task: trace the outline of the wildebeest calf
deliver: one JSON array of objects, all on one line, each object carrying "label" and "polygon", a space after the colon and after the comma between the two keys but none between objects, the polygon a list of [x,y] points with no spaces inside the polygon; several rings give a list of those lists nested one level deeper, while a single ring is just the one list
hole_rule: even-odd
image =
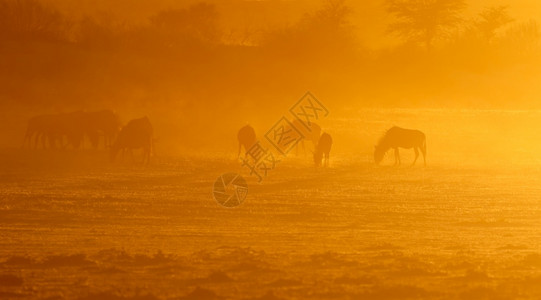
[{"label": "wildebeest calf", "polygon": [[331,149],[332,143],[332,137],[327,133],[323,133],[320,138],[316,147],[313,158],[314,158],[314,162],[316,166],[320,166],[322,161],[323,155],[325,155],[325,157],[324,166],[328,166],[329,158],[329,154]]}]

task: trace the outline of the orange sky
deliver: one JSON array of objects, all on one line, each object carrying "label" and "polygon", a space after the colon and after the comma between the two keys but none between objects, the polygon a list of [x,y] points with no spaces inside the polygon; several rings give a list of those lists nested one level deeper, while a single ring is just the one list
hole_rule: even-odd
[{"label": "orange sky", "polygon": [[[110,11],[124,19],[133,21],[143,19],[161,9],[186,6],[192,3],[201,2],[214,3],[221,7],[230,10],[247,11],[250,6],[258,11],[257,7],[265,8],[266,12],[261,12],[269,19],[288,20],[292,21],[305,11],[309,11],[321,5],[325,1],[301,0],[209,0],[204,1],[192,0],[157,0],[153,1],[143,0],[117,0],[113,1],[101,0],[46,0],[46,1],[68,13],[77,16],[84,14],[92,14],[99,11]],[[471,0],[467,2],[470,12],[478,11],[484,7],[495,5],[508,5],[513,15],[521,19],[539,19],[541,15],[541,2],[537,0]],[[383,4],[385,0],[373,0],[371,1],[348,1],[349,5],[356,9],[355,15],[359,17],[368,17],[380,14],[384,11]],[[276,7],[274,17],[271,7]]]}]

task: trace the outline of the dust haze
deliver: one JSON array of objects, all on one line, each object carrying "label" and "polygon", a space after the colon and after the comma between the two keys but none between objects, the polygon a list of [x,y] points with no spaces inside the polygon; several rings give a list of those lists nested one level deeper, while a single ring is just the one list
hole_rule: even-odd
[{"label": "dust haze", "polygon": [[[541,94],[541,4],[533,0],[386,0],[368,1],[322,0],[126,1],[0,0],[0,185],[0,298],[36,299],[517,299],[540,298],[541,248],[535,242],[539,235],[541,211],[539,199]],[[223,174],[239,174],[248,186],[224,184],[223,195],[233,190],[241,205],[225,207],[214,198]],[[299,122],[295,110],[308,94],[321,105]],[[301,136],[290,144],[271,141],[281,123]],[[265,160],[265,168],[250,168],[246,159]],[[395,126],[410,130],[396,136],[389,136]]]}]

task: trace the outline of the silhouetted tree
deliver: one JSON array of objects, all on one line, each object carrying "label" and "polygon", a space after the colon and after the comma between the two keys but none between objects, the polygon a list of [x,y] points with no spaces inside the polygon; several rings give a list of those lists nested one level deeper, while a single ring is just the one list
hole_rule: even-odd
[{"label": "silhouetted tree", "polygon": [[280,30],[269,33],[263,43],[266,46],[278,51],[281,55],[286,55],[297,60],[306,60],[315,65],[323,64],[326,61],[347,61],[347,56],[356,50],[356,41],[353,28],[348,19],[352,11],[350,7],[346,4],[345,0],[329,0],[324,3],[323,7],[312,14],[306,14],[299,23],[293,26]]},{"label": "silhouetted tree", "polygon": [[508,46],[510,51],[515,54],[535,54],[539,55],[539,51],[541,46],[541,30],[538,23],[534,20],[531,20],[519,23],[514,26],[510,27],[506,32],[503,38]]},{"label": "silhouetted tree", "polygon": [[162,11],[150,18],[151,24],[160,30],[166,37],[170,43],[174,43],[180,40],[193,39],[205,42],[217,42],[221,39],[221,34],[218,23],[219,15],[214,5],[205,3],[197,3],[185,9],[171,9]]},{"label": "silhouetted tree", "polygon": [[127,30],[125,25],[116,21],[109,13],[101,13],[93,17],[89,16],[85,16],[78,24],[79,34],[77,38],[77,42],[87,47],[96,48],[107,48],[112,46],[117,42],[119,42],[119,36]]},{"label": "silhouetted tree", "polygon": [[465,7],[464,0],[386,0],[387,12],[393,15],[397,20],[388,27],[389,32],[396,34],[403,38],[414,41],[423,43],[429,50],[435,39],[446,35],[461,22],[460,13]]},{"label": "silhouetted tree", "polygon": [[324,4],[322,8],[316,12],[312,18],[310,18],[311,22],[324,26],[331,30],[336,31],[341,31],[345,29],[349,29],[351,27],[350,23],[348,19],[352,12],[351,7],[347,5],[345,0],[327,0]]},{"label": "silhouetted tree", "polygon": [[496,32],[503,27],[513,21],[513,18],[510,17],[507,10],[508,6],[492,6],[494,7],[489,7],[479,14],[480,19],[475,22],[475,26],[481,33],[485,39],[489,42],[493,40],[496,35]]},{"label": "silhouetted tree", "polygon": [[70,25],[60,13],[36,0],[0,0],[0,40],[10,39],[29,40],[34,39],[56,40],[65,39],[69,30]]}]

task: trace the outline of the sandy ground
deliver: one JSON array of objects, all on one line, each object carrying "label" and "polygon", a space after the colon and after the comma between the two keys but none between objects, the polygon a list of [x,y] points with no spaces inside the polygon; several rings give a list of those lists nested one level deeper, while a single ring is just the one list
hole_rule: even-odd
[{"label": "sandy ground", "polygon": [[[531,167],[485,167],[457,168],[452,165],[421,166],[396,168],[337,159],[328,169],[311,167],[306,157],[286,159],[259,185],[236,160],[225,157],[157,157],[151,166],[127,163],[107,164],[104,153],[83,152],[69,153],[3,150],[4,171],[0,181],[0,297],[5,299],[401,299],[538,299],[541,295],[541,216],[541,169]],[[248,181],[249,193],[244,203],[235,209],[222,208],[212,197],[212,186],[218,175],[229,171],[242,173]]]},{"label": "sandy ground", "polygon": [[[127,160],[111,164],[105,151],[34,150],[5,147],[0,152],[0,299],[530,299],[541,299],[541,164],[537,156],[541,144],[535,143],[540,112],[403,111],[397,110],[383,112],[364,110],[355,119],[334,117],[322,125],[335,139],[329,168],[314,168],[308,155],[288,156],[259,184],[235,158],[236,144],[228,143],[226,153],[201,152],[197,154],[167,156],[162,150],[147,167]],[[428,167],[391,167],[393,155],[388,155],[382,167],[372,164],[371,147],[383,130],[394,123],[424,129],[428,138]],[[239,172],[248,182],[248,195],[241,207],[224,208],[213,199],[212,188],[215,180],[225,172]],[[401,151],[405,165],[413,160],[411,151]]]}]

